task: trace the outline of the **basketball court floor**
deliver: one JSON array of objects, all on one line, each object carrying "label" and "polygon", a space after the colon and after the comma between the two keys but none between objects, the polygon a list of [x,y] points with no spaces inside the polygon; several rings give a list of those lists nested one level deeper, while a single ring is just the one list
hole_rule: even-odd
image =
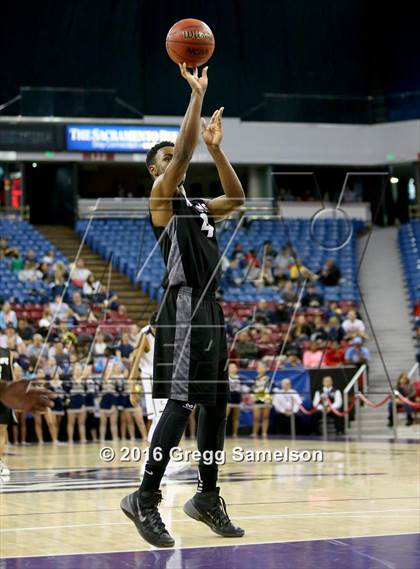
[{"label": "basketball court floor", "polygon": [[[420,454],[418,445],[409,442],[371,441],[367,442],[275,439],[263,440],[239,439],[227,441],[226,464],[221,467],[220,484],[232,519],[247,531],[245,538],[228,540],[215,535],[206,526],[187,517],[182,510],[183,503],[195,492],[195,468],[191,467],[175,477],[166,480],[163,491],[162,515],[176,541],[175,549],[158,550],[144,542],[119,508],[120,499],[138,486],[140,463],[133,460],[124,463],[120,449],[129,443],[113,444],[116,459],[107,463],[100,459],[100,444],[10,447],[7,462],[11,470],[10,479],[2,479],[0,499],[0,531],[1,569],[66,568],[86,567],[103,569],[125,567],[180,569],[292,568],[296,567],[326,569],[339,566],[345,569],[418,568],[420,556]],[[290,462],[267,461],[240,461],[244,451],[233,452],[234,447],[250,450],[322,450],[323,456],[311,461]],[[182,443],[184,449],[195,449],[195,442],[187,440]]]}]

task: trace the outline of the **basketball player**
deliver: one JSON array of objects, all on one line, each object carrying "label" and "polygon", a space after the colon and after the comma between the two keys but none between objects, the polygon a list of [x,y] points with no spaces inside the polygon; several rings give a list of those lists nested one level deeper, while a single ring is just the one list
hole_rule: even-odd
[{"label": "basketball player", "polygon": [[[139,372],[145,398],[147,418],[152,421],[149,431],[146,437],[150,444],[154,432],[158,424],[167,403],[169,399],[154,399],[152,396],[153,374],[153,367],[156,327],[156,320],[157,314],[156,312],[151,315],[148,325],[141,329],[138,344],[135,350],[129,377],[130,383],[135,386],[133,390],[130,394],[130,400],[141,417],[142,413],[139,407],[140,401],[140,390],[136,392],[135,387]],[[167,476],[179,473],[190,466],[189,462],[185,461],[170,461],[167,466],[166,471]]]},{"label": "basketball player", "polygon": [[[159,514],[158,506],[162,498],[160,484],[170,457],[170,450],[178,445],[195,404],[200,404],[197,438],[198,448],[202,455],[223,450],[228,393],[227,352],[223,313],[214,296],[218,283],[221,258],[216,237],[214,223],[228,215],[244,202],[244,193],[240,181],[220,147],[222,137],[221,108],[215,111],[208,125],[202,121],[202,135],[218,171],[224,195],[208,201],[188,199],[183,185],[188,167],[199,138],[202,105],[207,86],[207,68],[203,68],[201,78],[196,68],[191,74],[184,64],[179,66],[181,74],[191,88],[191,97],[176,144],[161,142],[150,150],[145,163],[154,180],[150,200],[150,217],[152,226],[160,245],[166,267],[165,290],[157,318],[153,378],[153,397],[169,399],[152,437],[149,458],[139,490],[124,498],[121,503],[122,510],[134,522],[139,533],[148,542],[158,547],[172,547],[174,543]],[[232,523],[227,514],[225,502],[219,495],[217,463],[207,464],[200,460],[198,492],[184,505],[184,512],[191,517],[206,524],[216,533],[225,537],[241,537],[245,532]],[[161,451],[162,460],[154,459],[161,454],[152,452],[158,447]]]}]

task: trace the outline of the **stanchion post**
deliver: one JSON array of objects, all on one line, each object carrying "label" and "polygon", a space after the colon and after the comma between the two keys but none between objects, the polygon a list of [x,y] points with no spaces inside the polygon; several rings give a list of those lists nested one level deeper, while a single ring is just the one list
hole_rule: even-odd
[{"label": "stanchion post", "polygon": [[[344,419],[344,434],[348,434],[347,433],[349,429],[349,413],[346,413]],[[348,392],[344,392],[344,411],[348,409]]]},{"label": "stanchion post", "polygon": [[292,410],[292,412],[290,416],[291,435],[291,439],[295,439],[296,435],[296,429],[295,418],[295,414]]},{"label": "stanchion post", "polygon": [[361,440],[362,434],[362,410],[361,401],[359,396],[359,392],[358,388],[355,389],[356,405],[357,429],[358,435],[358,440]]},{"label": "stanchion post", "polygon": [[398,420],[397,407],[397,403],[396,396],[394,391],[392,391],[392,412],[394,441],[397,441],[398,437],[398,431],[397,424]]},{"label": "stanchion post", "polygon": [[326,411],[324,406],[322,409],[322,424],[323,438],[326,439],[327,439],[327,416]]}]

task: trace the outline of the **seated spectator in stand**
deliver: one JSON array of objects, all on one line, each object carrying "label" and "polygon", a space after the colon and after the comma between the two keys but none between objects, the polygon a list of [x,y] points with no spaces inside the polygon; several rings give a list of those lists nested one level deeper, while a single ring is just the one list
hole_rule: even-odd
[{"label": "seated spectator in stand", "polygon": [[319,343],[321,342],[313,341],[310,345],[309,349],[306,349],[303,354],[303,366],[306,368],[320,368],[322,363],[324,353]]},{"label": "seated spectator in stand", "polygon": [[43,337],[39,334],[35,334],[32,342],[28,347],[26,353],[29,358],[34,365],[41,356],[46,357],[48,356],[48,345],[45,344]]},{"label": "seated spectator in stand", "polygon": [[291,382],[289,378],[284,378],[281,383],[282,389],[274,388],[272,402],[275,412],[275,431],[277,434],[282,433],[290,433],[290,426],[291,422],[290,418],[292,414],[297,414],[302,403],[302,400],[297,391],[291,388]]},{"label": "seated spectator in stand", "polygon": [[[406,372],[402,372],[398,378],[397,384],[395,389],[403,396],[411,401],[415,401],[416,393],[415,387],[410,382],[410,378]],[[398,405],[402,405],[406,414],[406,426],[411,426],[413,423],[413,407],[408,404],[402,402],[397,398],[396,402],[398,408]],[[393,403],[391,399],[388,404],[388,426],[391,427],[393,426]]]},{"label": "seated spectator in stand", "polygon": [[320,307],[323,303],[323,296],[317,293],[315,285],[309,283],[307,286],[306,291],[302,299],[302,306],[307,307]]},{"label": "seated spectator in stand", "polygon": [[284,245],[281,250],[276,256],[274,260],[273,268],[275,277],[279,280],[287,279],[289,275],[289,268],[294,262],[293,256],[292,256],[290,248],[286,245]]},{"label": "seated spectator in stand", "polygon": [[66,280],[64,275],[61,269],[56,269],[52,278],[48,286],[50,287],[52,297],[54,298],[57,296],[61,297],[65,291],[66,285]]},{"label": "seated spectator in stand", "polygon": [[279,324],[287,322],[290,320],[290,311],[283,299],[280,299],[274,309],[268,312],[269,324]]},{"label": "seated spectator in stand", "polygon": [[9,239],[4,238],[0,238],[0,259],[6,257],[12,257],[19,253],[18,252],[17,248],[9,245],[8,240]]},{"label": "seated spectator in stand", "polygon": [[104,355],[107,348],[107,344],[105,341],[104,333],[98,332],[96,336],[96,339],[93,345],[93,347],[92,352],[94,357],[100,356]]},{"label": "seated spectator in stand", "polygon": [[263,244],[263,254],[264,258],[270,258],[273,262],[277,255],[277,251],[273,249],[271,240],[265,240]]},{"label": "seated spectator in stand", "polygon": [[61,299],[61,295],[57,294],[54,298],[54,301],[49,303],[49,309],[52,316],[52,321],[58,319],[61,321],[67,321],[71,314],[71,311],[69,305]]},{"label": "seated spectator in stand", "polygon": [[325,376],[322,381],[323,388],[320,392],[318,389],[315,393],[313,401],[313,407],[318,409],[318,412],[313,414],[313,419],[316,433],[320,434],[319,422],[322,418],[322,412],[324,411],[327,415],[333,419],[335,425],[336,433],[341,435],[344,431],[344,423],[343,418],[336,415],[332,412],[328,402],[329,401],[334,409],[339,410],[342,408],[343,401],[341,392],[333,387],[333,379],[329,376]]},{"label": "seated spectator in stand", "polygon": [[52,249],[46,253],[43,257],[41,261],[43,263],[45,263],[52,267],[54,270],[54,265],[56,261],[56,258],[55,251]]},{"label": "seated spectator in stand", "polygon": [[281,296],[283,300],[287,303],[294,303],[297,299],[297,294],[296,289],[292,281],[291,282],[290,280],[285,282],[283,287],[281,291]]},{"label": "seated spectator in stand", "polygon": [[85,267],[84,260],[80,257],[77,262],[73,265],[71,273],[71,279],[73,284],[81,289],[88,278],[91,273],[91,271]]},{"label": "seated spectator in stand", "polygon": [[2,308],[0,312],[0,329],[6,329],[7,325],[11,324],[15,329],[17,326],[17,319],[15,311],[11,307],[10,303],[6,301],[3,304]]},{"label": "seated spectator in stand", "polygon": [[130,342],[129,334],[125,331],[122,335],[120,342],[117,347],[120,353],[123,360],[129,360],[130,356],[134,349]]},{"label": "seated spectator in stand", "polygon": [[18,272],[18,277],[20,281],[25,282],[33,282],[37,280],[42,280],[43,276],[42,272],[37,268],[37,265],[28,260],[25,260],[23,269]]},{"label": "seated spectator in stand", "polygon": [[307,322],[305,314],[299,314],[296,318],[295,323],[291,330],[291,336],[294,340],[299,341],[307,340],[309,339],[313,329]]},{"label": "seated spectator in stand", "polygon": [[35,269],[39,266],[38,265],[36,254],[32,249],[29,249],[26,254],[24,261],[24,265],[26,265],[31,269]]},{"label": "seated spectator in stand", "polygon": [[12,254],[11,264],[10,267],[12,271],[17,272],[23,269],[23,266],[24,262],[18,251]]},{"label": "seated spectator in stand", "polygon": [[48,330],[52,323],[53,319],[53,317],[51,311],[50,305],[45,305],[43,308],[43,312],[42,317],[38,322],[38,330],[41,335],[44,336],[48,333]]},{"label": "seated spectator in stand", "polygon": [[272,269],[272,259],[266,258],[263,263],[261,270],[260,270],[257,278],[255,279],[254,284],[257,287],[262,287],[275,286],[276,282]]},{"label": "seated spectator in stand", "polygon": [[259,300],[257,304],[256,309],[254,315],[254,320],[256,323],[260,323],[266,325],[269,323],[269,306],[267,301],[265,300]]},{"label": "seated spectator in stand", "polygon": [[296,259],[292,264],[289,269],[289,277],[292,281],[296,281],[307,277],[307,275],[311,275],[314,274],[310,272],[303,264],[300,259]]},{"label": "seated spectator in stand", "polygon": [[287,356],[283,363],[282,364],[282,368],[285,369],[303,368],[303,365],[301,360],[299,357],[298,352],[294,350],[291,350],[287,352]]},{"label": "seated spectator in stand", "polygon": [[235,351],[237,357],[241,359],[254,359],[258,357],[259,350],[256,344],[250,340],[250,336],[248,331],[243,331],[238,334],[234,347]]},{"label": "seated spectator in stand", "polygon": [[341,326],[344,332],[344,339],[349,340],[356,337],[366,337],[365,325],[362,320],[358,318],[355,310],[350,310],[347,315],[347,318],[343,321]]},{"label": "seated spectator in stand", "polygon": [[338,286],[341,278],[341,273],[340,269],[336,265],[335,261],[332,259],[328,259],[325,264],[325,266],[317,272],[319,282],[325,286],[330,287]]},{"label": "seated spectator in stand", "polygon": [[313,329],[310,338],[311,341],[326,340],[328,336],[324,326],[326,326],[323,320],[323,316],[319,314],[316,314],[313,323]]},{"label": "seated spectator in stand", "polygon": [[340,345],[337,341],[332,341],[328,346],[324,353],[324,357],[322,363],[322,367],[335,367],[344,364],[345,358],[345,351]]},{"label": "seated spectator in stand", "polygon": [[243,264],[244,265],[245,265],[245,261],[244,260],[245,256],[243,251],[242,248],[242,244],[237,242],[232,253],[230,256],[230,260],[238,259],[239,265]]},{"label": "seated spectator in stand", "polygon": [[25,341],[29,341],[33,338],[34,334],[34,328],[28,324],[28,322],[27,318],[23,317],[21,317],[18,322],[17,331],[17,332],[21,338]]},{"label": "seated spectator in stand", "polygon": [[370,355],[368,348],[363,346],[363,339],[360,337],[355,337],[352,341],[351,346],[346,350],[345,355],[345,363],[351,365],[355,365],[359,366],[369,363]]},{"label": "seated spectator in stand", "polygon": [[16,350],[19,345],[23,343],[23,341],[20,337],[16,332],[12,324],[8,323],[5,329],[0,329],[0,348],[8,348]]},{"label": "seated spectator in stand", "polygon": [[88,303],[83,300],[79,292],[74,292],[72,298],[71,309],[73,313],[73,317],[75,318],[76,322],[86,322],[89,320],[94,320],[95,318],[93,314]]},{"label": "seated spectator in stand", "polygon": [[341,342],[344,336],[344,332],[342,328],[339,320],[337,316],[333,316],[329,318],[327,325],[326,324],[324,329],[328,340],[336,342]]},{"label": "seated spectator in stand", "polygon": [[231,287],[240,286],[243,281],[242,271],[239,267],[239,260],[236,258],[231,260],[229,266],[223,274],[222,276],[222,280],[221,287]]},{"label": "seated spectator in stand", "polygon": [[40,263],[38,268],[37,271],[38,272],[42,274],[42,276],[41,278],[46,281],[48,281],[51,275],[51,269],[49,265],[47,263],[43,262],[41,263]]},{"label": "seated spectator in stand", "polygon": [[57,366],[67,373],[68,368],[70,363],[70,357],[68,352],[68,348],[64,346],[63,342],[55,342],[53,346],[50,348],[48,356],[50,358],[54,358]]}]

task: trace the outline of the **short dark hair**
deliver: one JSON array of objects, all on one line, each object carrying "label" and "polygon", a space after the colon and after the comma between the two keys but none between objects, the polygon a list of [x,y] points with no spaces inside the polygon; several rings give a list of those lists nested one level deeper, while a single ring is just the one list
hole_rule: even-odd
[{"label": "short dark hair", "polygon": [[146,165],[148,169],[154,162],[157,153],[161,148],[171,146],[169,147],[173,147],[175,146],[173,142],[167,141],[162,141],[152,147],[148,152],[146,156]]}]

